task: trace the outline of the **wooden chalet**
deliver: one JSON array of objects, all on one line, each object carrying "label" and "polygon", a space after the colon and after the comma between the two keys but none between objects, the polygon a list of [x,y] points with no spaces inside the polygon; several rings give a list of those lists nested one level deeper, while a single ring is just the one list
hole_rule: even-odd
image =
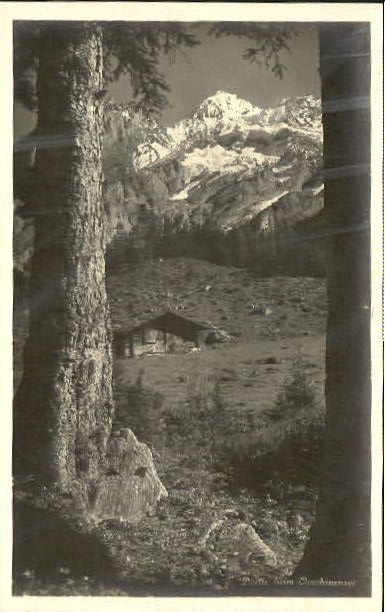
[{"label": "wooden chalet", "polygon": [[167,349],[173,339],[177,338],[183,341],[192,343],[197,347],[204,343],[207,337],[212,332],[213,327],[209,325],[191,320],[171,311],[167,311],[160,315],[126,331],[118,331],[114,333],[114,347],[116,356],[121,357],[129,356],[134,357],[138,354],[145,352],[140,347],[148,347],[152,344],[162,345],[162,349],[158,352],[168,352]]}]

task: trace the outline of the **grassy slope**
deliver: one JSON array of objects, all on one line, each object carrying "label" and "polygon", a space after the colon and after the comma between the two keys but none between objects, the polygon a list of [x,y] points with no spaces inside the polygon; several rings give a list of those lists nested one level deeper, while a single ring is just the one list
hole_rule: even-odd
[{"label": "grassy slope", "polygon": [[[242,436],[252,437],[268,419],[265,411],[270,408],[296,357],[301,354],[319,402],[323,403],[325,323],[326,300],[324,282],[318,279],[275,278],[256,279],[243,270],[221,267],[195,260],[177,259],[120,269],[107,277],[114,329],[128,328],[170,307],[181,309],[188,317],[209,320],[234,336],[235,342],[181,355],[153,356],[134,359],[116,360],[114,366],[114,389],[119,409],[129,412],[127,394],[143,369],[145,387],[164,395],[162,410],[177,408],[187,411],[192,386],[204,384],[210,374],[218,381],[224,403],[226,431],[217,430],[217,443],[231,439],[233,446],[242,444]],[[143,440],[152,445],[160,476],[170,495],[161,503],[152,515],[133,526],[109,521],[99,526],[98,533],[118,562],[120,583],[107,590],[96,576],[77,578],[68,562],[68,567],[54,569],[49,577],[38,576],[29,568],[18,577],[18,592],[41,594],[212,594],[263,593],[265,578],[276,581],[288,575],[301,556],[314,511],[315,493],[310,488],[295,489],[281,498],[272,489],[256,493],[243,489],[234,492],[210,466],[209,449],[194,430],[189,436],[159,435],[159,415],[152,410],[152,427],[148,428]],[[216,520],[232,526],[241,521],[252,524],[263,539],[278,556],[277,567],[272,570],[259,563],[239,565],[232,555],[232,546],[217,557],[200,552],[199,541]],[[258,306],[270,307],[271,315],[255,314]],[[15,328],[15,342],[22,331],[21,324]]]},{"label": "grassy slope", "polygon": [[[145,357],[132,360],[117,360],[115,364],[116,397],[123,402],[125,385],[134,383],[140,371],[144,371],[144,383],[164,395],[168,404],[180,405],[186,402],[191,380],[199,378],[203,374],[212,374],[219,382],[228,406],[239,411],[252,409],[256,414],[271,406],[276,392],[288,375],[295,358],[301,354],[307,367],[319,398],[323,398],[326,306],[325,286],[323,280],[308,278],[272,278],[256,279],[245,270],[218,266],[206,262],[188,259],[175,259],[127,268],[108,278],[108,287],[114,329],[127,329],[171,307],[192,319],[208,320],[234,336],[236,342],[185,354]],[[258,306],[271,308],[271,314],[258,314]],[[277,364],[265,363],[272,357],[276,359]]]},{"label": "grassy slope", "polygon": [[[265,412],[271,408],[278,392],[289,375],[294,361],[300,355],[314,389],[317,402],[322,406],[324,399],[324,355],[326,300],[324,283],[321,279],[301,278],[277,278],[257,279],[244,270],[217,266],[206,262],[187,259],[175,259],[127,268],[109,277],[108,283],[114,328],[126,329],[170,307],[176,308],[190,318],[210,321],[236,337],[234,343],[203,348],[196,352],[115,360],[115,398],[121,411],[130,413],[128,394],[141,372],[144,387],[163,395],[164,401],[162,408],[144,409],[146,425],[142,438],[151,445],[158,462],[158,471],[169,492],[169,497],[153,515],[138,525],[129,527],[132,554],[124,572],[136,588],[158,593],[167,592],[197,593],[214,592],[233,593],[260,590],[266,577],[276,581],[289,574],[301,556],[314,511],[315,493],[305,486],[300,493],[295,489],[282,500],[274,496],[274,488],[256,495],[244,488],[235,492],[210,468],[209,451],[204,439],[205,416],[198,426],[203,426],[203,436],[193,429],[189,433],[160,435],[161,413],[179,409],[189,419],[192,389],[200,389],[204,397],[209,379],[218,381],[224,408],[223,416],[215,431],[215,443],[239,447],[270,421]],[[273,571],[261,565],[235,568],[231,558],[222,553],[219,561],[203,559],[197,550],[199,540],[208,528],[217,521],[225,520],[229,510],[256,528],[263,539],[278,555],[278,565]],[[270,307],[271,314],[258,314],[258,307]],[[123,537],[122,552],[128,549]]]}]

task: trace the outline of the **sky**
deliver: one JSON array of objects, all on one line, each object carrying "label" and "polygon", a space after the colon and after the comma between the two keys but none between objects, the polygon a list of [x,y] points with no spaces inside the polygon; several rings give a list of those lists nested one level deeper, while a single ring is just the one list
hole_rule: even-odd
[{"label": "sky", "polygon": [[[233,36],[217,39],[208,35],[208,25],[204,23],[191,25],[192,31],[202,44],[194,48],[185,48],[182,53],[177,53],[173,62],[169,56],[161,56],[160,61],[160,68],[170,87],[169,99],[170,107],[165,109],[159,119],[163,125],[172,125],[181,119],[185,118],[206,98],[221,90],[234,93],[260,107],[273,106],[278,104],[282,98],[310,93],[320,98],[319,58],[318,37],[316,26],[311,24],[298,25],[298,36],[289,42],[290,52],[281,53],[281,61],[288,68],[283,79],[278,79],[261,65],[251,64],[242,59],[242,53],[251,43]],[[36,116],[15,103],[14,114],[14,134],[16,140],[30,131],[34,127]],[[109,93],[117,102],[128,102],[133,98],[129,77],[125,76],[110,86]]]}]

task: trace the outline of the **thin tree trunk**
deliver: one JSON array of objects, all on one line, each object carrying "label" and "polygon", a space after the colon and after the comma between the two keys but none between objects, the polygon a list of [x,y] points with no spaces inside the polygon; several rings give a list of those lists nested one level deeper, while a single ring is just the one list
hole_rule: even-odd
[{"label": "thin tree trunk", "polygon": [[109,315],[105,285],[104,248],[105,244],[102,196],[102,105],[98,100],[98,94],[103,87],[102,60],[102,30],[99,26],[58,22],[43,28],[40,50],[38,80],[39,115],[37,128],[38,146],[36,157],[34,191],[31,195],[30,208],[35,220],[35,234],[31,278],[30,330],[24,357],[24,377],[15,402],[15,470],[38,474],[46,480],[68,487],[71,480],[79,477],[94,478],[104,460],[106,442],[110,431],[112,411],[112,363]]},{"label": "thin tree trunk", "polygon": [[296,572],[300,576],[349,580],[355,580],[357,594],[370,593],[370,478],[371,474],[370,443],[370,234],[369,226],[370,192],[370,33],[367,24],[330,24],[320,27],[320,50],[324,137],[325,193],[325,217],[329,232],[328,299],[329,306],[327,329],[326,368],[326,401],[327,417],[323,474],[316,520],[305,554]]}]

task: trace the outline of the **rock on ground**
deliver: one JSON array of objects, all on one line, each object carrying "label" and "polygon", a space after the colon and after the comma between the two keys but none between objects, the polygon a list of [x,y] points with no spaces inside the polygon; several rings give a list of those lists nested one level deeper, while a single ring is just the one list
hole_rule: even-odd
[{"label": "rock on ground", "polygon": [[217,521],[211,525],[202,538],[200,544],[202,552],[219,559],[226,563],[233,564],[235,561],[242,567],[255,561],[258,565],[273,567],[277,566],[277,556],[264,542],[252,526],[244,522],[235,522],[230,518],[223,520]]},{"label": "rock on ground", "polygon": [[207,336],[205,342],[208,345],[214,345],[212,344],[231,342],[232,338],[227,332],[218,328],[214,328]]},{"label": "rock on ground", "polygon": [[114,519],[129,521],[139,520],[163,497],[167,497],[167,491],[158,477],[150,450],[145,444],[139,442],[136,437],[130,429],[124,428],[111,437],[107,448],[109,467],[105,476],[100,479],[94,484],[93,496],[93,503],[89,513],[95,521]]}]

